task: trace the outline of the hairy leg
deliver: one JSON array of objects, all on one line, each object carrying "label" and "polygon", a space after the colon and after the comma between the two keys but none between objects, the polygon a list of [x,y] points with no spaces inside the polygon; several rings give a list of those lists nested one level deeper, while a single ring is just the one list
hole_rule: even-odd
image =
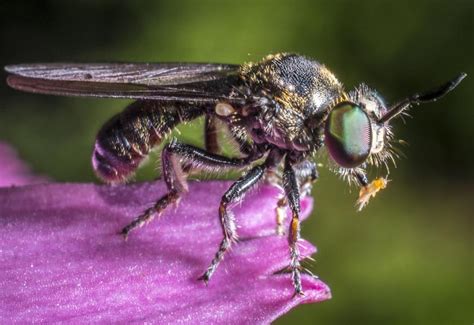
[{"label": "hairy leg", "polygon": [[[300,196],[303,197],[311,194],[312,186],[318,178],[318,174],[315,163],[306,160],[300,163],[293,166],[294,172],[298,181],[300,192]],[[285,233],[283,226],[284,222],[286,218],[286,207],[289,203],[285,195],[278,200],[276,210],[275,208],[276,220],[276,233],[279,235],[284,235]]]},{"label": "hairy leg", "polygon": [[292,218],[290,224],[288,239],[290,252],[290,267],[292,280],[295,290],[295,294],[303,294],[301,282],[300,261],[299,262],[300,254],[298,244],[300,237],[300,193],[296,174],[288,158],[285,159],[283,178],[283,184],[289,206],[292,212]]},{"label": "hairy leg", "polygon": [[249,170],[246,174],[237,180],[227,191],[222,198],[219,209],[219,213],[223,234],[223,238],[215,255],[208,268],[200,279],[204,280],[207,283],[224,257],[225,253],[230,249],[232,243],[236,241],[237,239],[236,227],[233,215],[228,209],[234,203],[243,198],[244,194],[261,180],[266,172],[275,168],[281,160],[282,156],[281,152],[277,149],[269,152],[269,153],[265,161],[262,165],[258,165]]},{"label": "hairy leg", "polygon": [[183,193],[187,191],[186,173],[183,170],[183,166],[186,168],[206,168],[210,169],[223,168],[229,169],[242,167],[250,163],[253,157],[239,158],[229,158],[211,153],[193,146],[184,144],[174,141],[165,146],[162,152],[162,174],[169,192],[162,197],[150,208],[146,210],[138,217],[121,230],[121,234],[126,238],[131,231],[142,226],[151,221],[154,217],[162,212],[171,204],[177,202]]},{"label": "hairy leg", "polygon": [[283,225],[286,219],[286,207],[288,203],[285,195],[277,201],[277,205],[275,209],[276,219],[276,234],[281,236],[285,234],[285,231]]},{"label": "hairy leg", "polygon": [[217,124],[216,118],[210,115],[206,115],[205,120],[205,146],[206,150],[210,153],[217,154],[220,152],[220,149],[217,137],[218,133]]},{"label": "hairy leg", "polygon": [[232,243],[236,241],[238,237],[236,231],[236,227],[234,217],[232,213],[228,209],[230,205],[238,200],[262,178],[265,170],[264,166],[259,165],[254,167],[242,177],[233,184],[223,196],[219,208],[219,215],[223,232],[223,238],[215,255],[210,265],[200,279],[205,281],[207,283],[215,271],[220,262],[222,261],[225,254],[230,248]]},{"label": "hairy leg", "polygon": [[317,181],[319,176],[316,165],[316,163],[306,160],[293,166],[296,176],[297,177],[301,195],[303,197],[311,194],[312,185]]}]

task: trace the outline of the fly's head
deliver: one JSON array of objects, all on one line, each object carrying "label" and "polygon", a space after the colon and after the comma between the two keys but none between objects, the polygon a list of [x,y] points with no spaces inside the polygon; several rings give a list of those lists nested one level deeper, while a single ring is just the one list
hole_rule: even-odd
[{"label": "fly's head", "polygon": [[378,166],[383,165],[387,166],[387,160],[393,160],[394,154],[392,144],[393,135],[389,122],[395,117],[405,113],[410,106],[437,100],[456,87],[466,75],[461,73],[458,77],[433,90],[413,95],[402,100],[391,106],[387,106],[377,92],[362,84],[347,95],[342,95],[332,104],[324,126],[324,141],[330,156],[338,167],[338,171],[343,175],[352,176],[351,171],[365,168],[371,165]]},{"label": "fly's head", "polygon": [[371,164],[378,165],[385,162],[392,157],[390,140],[394,137],[393,136],[388,122],[379,122],[383,115],[387,112],[387,108],[383,100],[377,92],[363,84],[347,95],[344,95],[334,102],[333,106],[327,118],[324,129],[325,140],[325,144],[332,159],[339,166],[346,169],[355,168],[362,165]]}]

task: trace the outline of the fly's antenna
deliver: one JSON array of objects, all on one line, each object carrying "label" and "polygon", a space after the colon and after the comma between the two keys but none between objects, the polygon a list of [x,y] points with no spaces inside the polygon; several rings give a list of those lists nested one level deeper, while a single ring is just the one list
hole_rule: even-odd
[{"label": "fly's antenna", "polygon": [[379,119],[379,123],[384,123],[388,121],[397,116],[412,105],[418,105],[422,103],[432,102],[436,101],[451,91],[459,85],[459,84],[467,75],[466,73],[462,73],[458,75],[458,76],[437,88],[421,93],[415,94],[391,106],[385,114]]}]

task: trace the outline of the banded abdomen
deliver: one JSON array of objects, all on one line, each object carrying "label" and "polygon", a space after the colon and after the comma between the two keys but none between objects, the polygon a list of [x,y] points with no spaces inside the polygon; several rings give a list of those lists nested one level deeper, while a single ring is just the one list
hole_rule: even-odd
[{"label": "banded abdomen", "polygon": [[124,111],[114,116],[102,127],[97,136],[92,158],[93,167],[98,177],[107,182],[114,183],[123,181],[130,177],[153,147],[160,144],[163,139],[177,124],[191,120],[203,114],[203,107],[192,107],[188,104],[169,102],[143,101],[136,101],[128,106]]}]

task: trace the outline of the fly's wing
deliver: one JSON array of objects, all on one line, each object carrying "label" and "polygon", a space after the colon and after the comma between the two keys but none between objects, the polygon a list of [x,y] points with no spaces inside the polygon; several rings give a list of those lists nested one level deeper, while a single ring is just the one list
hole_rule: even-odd
[{"label": "fly's wing", "polygon": [[10,74],[7,79],[7,83],[13,88],[24,91],[36,93],[70,96],[101,97],[139,99],[184,101],[215,102],[221,100],[234,102],[243,100],[232,90],[238,82],[239,65],[192,63],[169,63],[159,64],[145,63],[79,64],[54,64],[27,64],[6,66],[5,70]]}]

